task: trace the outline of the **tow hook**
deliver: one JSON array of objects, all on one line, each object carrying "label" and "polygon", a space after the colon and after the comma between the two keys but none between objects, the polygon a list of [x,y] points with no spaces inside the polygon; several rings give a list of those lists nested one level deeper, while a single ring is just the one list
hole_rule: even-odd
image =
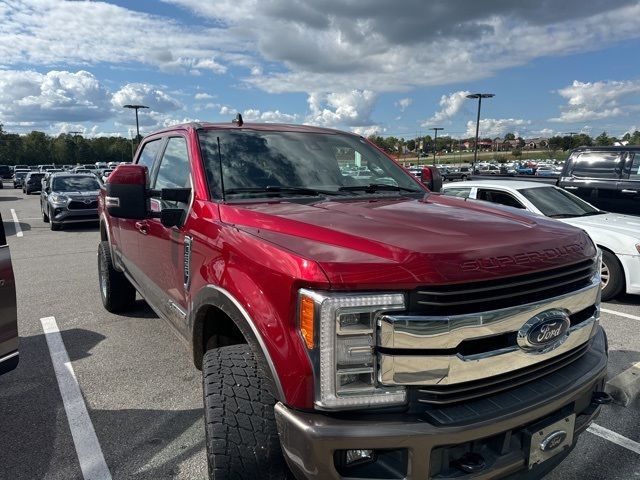
[{"label": "tow hook", "polygon": [[459,458],[451,462],[451,466],[466,473],[475,473],[480,471],[486,468],[486,464],[485,460],[482,455],[472,452],[467,452]]},{"label": "tow hook", "polygon": [[600,405],[604,405],[612,403],[613,399],[611,395],[605,392],[601,391],[599,392],[594,392],[593,396],[592,397],[592,403],[594,403]]}]

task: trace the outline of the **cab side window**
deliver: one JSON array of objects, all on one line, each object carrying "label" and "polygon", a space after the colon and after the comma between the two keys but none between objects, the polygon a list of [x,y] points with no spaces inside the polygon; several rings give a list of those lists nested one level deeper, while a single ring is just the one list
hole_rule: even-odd
[{"label": "cab side window", "polygon": [[445,190],[443,190],[443,194],[450,196],[453,196],[461,198],[468,198],[470,194],[471,188],[467,187],[465,188],[448,188]]},{"label": "cab side window", "polygon": [[155,159],[162,145],[162,139],[158,139],[146,143],[143,147],[137,161],[137,165],[143,165],[147,167],[148,171],[149,179],[152,173],[152,167]]},{"label": "cab side window", "polygon": [[630,180],[640,180],[640,153],[635,153],[634,156],[630,171],[630,177],[629,175]]},{"label": "cab side window", "polygon": [[577,177],[583,177],[607,179],[619,179],[622,168],[622,157],[621,153],[611,152],[587,152],[579,154],[575,159],[572,159],[573,165],[572,174]]},{"label": "cab side window", "polygon": [[478,189],[477,195],[477,199],[512,207],[521,209],[525,207],[514,197],[510,193],[495,190],[483,189]]},{"label": "cab side window", "polygon": [[[170,137],[159,163],[155,177],[151,185],[152,189],[159,190],[173,188],[192,188],[190,164],[186,139],[183,137]],[[152,210],[156,210],[160,208],[178,208],[182,209],[186,212],[188,208],[188,203],[172,201],[163,201],[158,198],[152,199],[159,202],[154,209],[154,202],[151,203]]]}]

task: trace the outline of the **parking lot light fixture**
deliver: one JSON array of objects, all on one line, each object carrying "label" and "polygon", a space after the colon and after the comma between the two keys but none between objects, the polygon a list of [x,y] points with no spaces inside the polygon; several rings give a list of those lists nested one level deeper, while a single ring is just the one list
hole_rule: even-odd
[{"label": "parking lot light fixture", "polygon": [[432,127],[431,130],[434,130],[435,133],[434,138],[434,147],[433,164],[435,167],[436,163],[436,159],[437,141],[438,131],[445,129],[442,127]]},{"label": "parking lot light fixture", "polygon": [[495,94],[489,93],[474,93],[466,96],[466,98],[473,99],[478,99],[477,119],[476,123],[475,144],[474,153],[474,157],[472,165],[472,175],[475,171],[475,165],[477,161],[477,157],[479,136],[479,126],[481,106],[481,102],[482,98],[490,98],[495,96]]},{"label": "parking lot light fixture", "polygon": [[140,139],[139,129],[138,110],[142,108],[149,108],[148,106],[135,104],[125,104],[127,105],[123,105],[123,108],[135,109],[136,126],[136,130],[137,134],[136,137],[136,141],[139,141]]}]

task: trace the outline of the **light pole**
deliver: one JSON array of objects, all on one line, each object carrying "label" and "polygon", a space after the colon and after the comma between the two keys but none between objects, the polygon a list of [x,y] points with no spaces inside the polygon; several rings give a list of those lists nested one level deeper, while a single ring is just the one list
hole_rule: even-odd
[{"label": "light pole", "polygon": [[475,172],[475,165],[477,161],[478,144],[479,136],[479,126],[481,106],[481,102],[482,98],[490,98],[496,95],[489,93],[476,93],[467,95],[466,98],[473,99],[478,99],[477,119],[476,126],[474,157],[472,167],[472,174],[476,173]]},{"label": "light pole", "polygon": [[74,136],[74,144],[76,148],[76,162],[78,165],[79,161],[79,157],[78,146],[77,137],[84,132],[79,131],[68,131],[69,134]]},{"label": "light pole", "polygon": [[434,135],[434,146],[433,163],[434,167],[436,164],[436,157],[437,143],[437,139],[438,131],[445,129],[442,127],[432,127],[431,130],[434,130],[435,134]]},{"label": "light pole", "polygon": [[123,108],[135,109],[136,125],[136,130],[137,134],[136,137],[136,141],[139,142],[140,138],[139,129],[138,110],[142,108],[148,108],[150,107],[144,105],[130,104],[125,104],[127,105],[123,105]]}]

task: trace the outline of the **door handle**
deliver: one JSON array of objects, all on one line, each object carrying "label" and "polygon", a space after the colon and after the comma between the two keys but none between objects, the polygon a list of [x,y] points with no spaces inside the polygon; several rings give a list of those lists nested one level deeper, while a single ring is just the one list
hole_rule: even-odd
[{"label": "door handle", "polygon": [[144,235],[148,235],[148,222],[144,221],[139,221],[135,223],[135,226],[138,231]]},{"label": "door handle", "polygon": [[625,189],[621,190],[621,193],[628,194],[638,194],[638,191],[636,190],[628,189]]}]

